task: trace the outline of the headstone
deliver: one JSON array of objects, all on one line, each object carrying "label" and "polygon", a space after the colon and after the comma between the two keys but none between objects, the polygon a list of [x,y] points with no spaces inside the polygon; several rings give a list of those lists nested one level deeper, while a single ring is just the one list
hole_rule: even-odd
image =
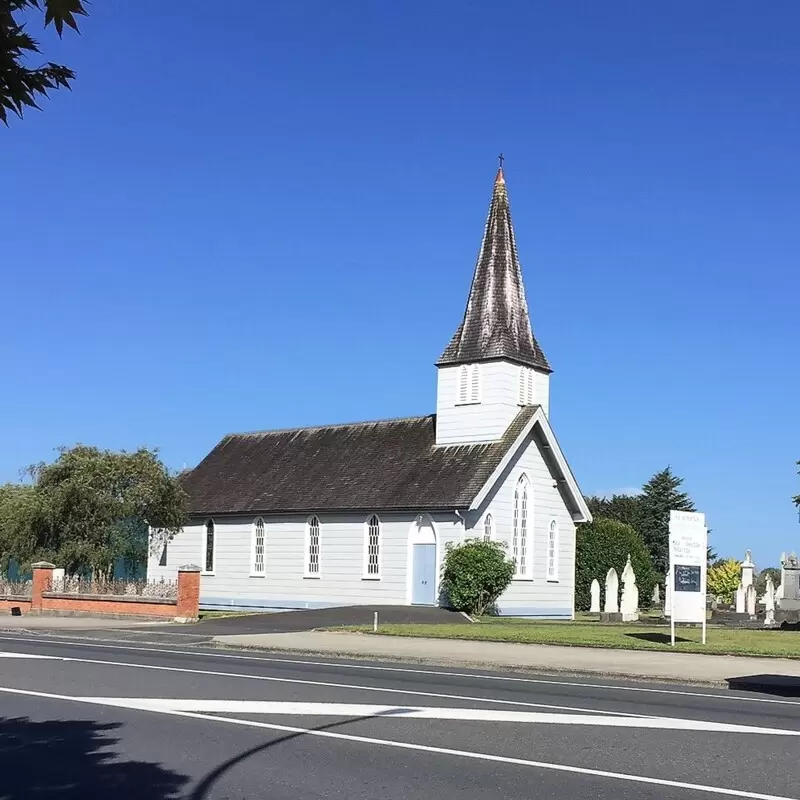
[{"label": "headstone", "polygon": [[654,607],[659,607],[660,603],[660,586],[657,582],[654,586],[652,594],[652,603]]},{"label": "headstone", "polygon": [[783,611],[796,611],[800,610],[800,561],[794,553],[792,553],[782,559],[781,570],[781,595],[778,604],[779,608]]},{"label": "headstone", "polygon": [[57,568],[52,571],[52,590],[58,592],[63,592],[65,589],[65,568]]},{"label": "headstone", "polygon": [[607,613],[619,614],[619,581],[617,573],[614,568],[610,568],[607,574],[605,582],[605,600],[604,611]]},{"label": "headstone", "polygon": [[672,609],[672,572],[670,569],[667,573],[665,581],[665,592],[664,613],[665,617],[670,617]]},{"label": "headstone", "polygon": [[745,612],[753,618],[756,614],[756,610],[757,592],[755,586],[752,584],[745,589]]},{"label": "headstone", "polygon": [[747,549],[745,554],[745,558],[741,565],[741,584],[745,590],[754,583],[754,577],[755,565],[752,560],[751,550]]},{"label": "headstone", "polygon": [[638,588],[636,585],[636,579],[629,555],[624,569],[622,575],[623,585],[621,607],[622,619],[624,622],[637,621],[639,617],[638,610]]},{"label": "headstone", "polygon": [[765,618],[764,622],[765,626],[771,626],[775,624],[775,588],[771,575],[767,578],[764,598],[765,602]]},{"label": "headstone", "polygon": [[601,609],[600,600],[600,595],[601,589],[598,579],[593,579],[590,590],[591,594],[591,602],[590,613],[600,613]]},{"label": "headstone", "polygon": [[740,581],[740,583],[735,593],[735,612],[739,614],[745,614],[745,589]]}]

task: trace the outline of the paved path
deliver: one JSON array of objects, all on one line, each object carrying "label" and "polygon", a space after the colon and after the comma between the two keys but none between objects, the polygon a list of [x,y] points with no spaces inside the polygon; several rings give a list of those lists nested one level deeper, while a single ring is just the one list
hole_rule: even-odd
[{"label": "paved path", "polygon": [[768,675],[792,676],[800,680],[800,660],[736,657],[527,644],[389,636],[355,633],[306,632],[247,636],[217,636],[214,641],[229,646],[266,648],[275,650],[429,662],[441,664],[465,664],[479,666],[499,666],[579,673],[593,673],[708,683],[723,683],[730,679]]},{"label": "paved path", "polygon": [[615,800],[688,800],[712,797],[800,800],[800,702],[791,699],[683,686],[568,679],[307,658],[300,660],[266,654],[148,647],[7,633],[0,635],[0,758],[7,761],[0,793],[4,800],[114,798],[118,800],[213,800],[253,798],[276,800],[374,800],[469,800],[479,797]]}]

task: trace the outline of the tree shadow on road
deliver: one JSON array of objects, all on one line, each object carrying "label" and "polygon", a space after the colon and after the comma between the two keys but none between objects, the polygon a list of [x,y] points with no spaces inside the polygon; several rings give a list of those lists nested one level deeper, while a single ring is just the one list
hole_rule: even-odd
[{"label": "tree shadow on road", "polygon": [[45,800],[88,800],[92,798],[112,798],[116,800],[168,800],[179,797],[179,792],[189,779],[185,776],[166,769],[156,763],[126,760],[112,748],[118,742],[108,734],[120,726],[116,724],[102,724],[85,720],[33,721],[27,718],[0,718],[0,796],[4,800],[29,800],[36,797]]},{"label": "tree shadow on road", "polygon": [[786,697],[800,697],[800,680],[797,676],[774,674],[762,674],[734,677],[727,679],[729,689],[739,691],[747,691]]}]

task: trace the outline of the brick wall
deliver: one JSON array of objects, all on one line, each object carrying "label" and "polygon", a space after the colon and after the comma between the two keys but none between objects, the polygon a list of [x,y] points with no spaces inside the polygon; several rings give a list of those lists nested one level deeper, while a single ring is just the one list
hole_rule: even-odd
[{"label": "brick wall", "polygon": [[32,596],[24,599],[0,598],[0,613],[10,613],[11,607],[18,606],[23,613],[42,614],[65,614],[95,616],[126,616],[192,622],[199,618],[199,580],[200,568],[194,565],[179,567],[178,575],[177,598],[167,599],[149,597],[58,593],[51,591],[54,565],[46,562],[39,562],[33,565]]}]

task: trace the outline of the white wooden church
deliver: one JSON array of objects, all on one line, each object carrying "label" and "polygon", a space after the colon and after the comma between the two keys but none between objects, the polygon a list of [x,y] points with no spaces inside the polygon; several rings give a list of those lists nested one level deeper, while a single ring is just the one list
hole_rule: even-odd
[{"label": "white wooden church", "polygon": [[228,435],[182,481],[190,500],[190,522],[167,546],[152,540],[148,578],[174,577],[179,564],[201,564],[201,602],[204,607],[290,609],[362,604],[441,604],[439,581],[446,544],[474,537],[503,540],[517,568],[513,582],[497,603],[500,614],[568,618],[574,613],[575,524],[592,518],[548,420],[550,366],[531,329],[503,170],[496,175],[488,218],[463,320],[439,359],[436,414],[420,417]]}]

